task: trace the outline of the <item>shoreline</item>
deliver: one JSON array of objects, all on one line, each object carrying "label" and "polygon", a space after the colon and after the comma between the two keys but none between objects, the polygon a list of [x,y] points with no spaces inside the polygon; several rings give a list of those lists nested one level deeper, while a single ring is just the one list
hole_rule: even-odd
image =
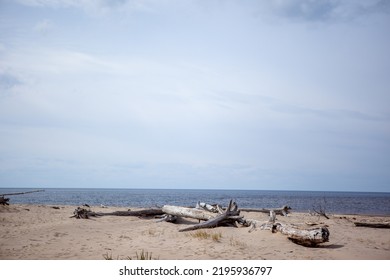
[{"label": "shoreline", "polygon": [[[13,204],[7,206],[0,206],[0,259],[51,260],[65,260],[69,259],[84,260],[125,259],[129,257],[135,259],[137,254],[143,251],[152,254],[153,259],[166,260],[253,259],[288,260],[292,259],[305,260],[343,260],[350,259],[373,260],[390,260],[390,229],[364,228],[354,226],[353,222],[390,222],[390,216],[341,214],[330,214],[330,219],[293,211],[288,217],[276,216],[279,222],[293,224],[300,227],[308,227],[307,223],[321,226],[327,226],[330,232],[330,241],[315,247],[306,247],[293,243],[284,235],[266,230],[256,230],[250,233],[246,227],[220,227],[202,230],[205,234],[199,236],[194,232],[177,232],[182,228],[198,222],[191,219],[182,219],[176,224],[164,222],[158,223],[152,219],[142,219],[135,217],[105,216],[86,220],[70,218],[77,205]],[[97,212],[107,212],[141,208],[137,207],[113,207],[103,208],[95,205],[90,208]],[[240,213],[246,217],[266,222],[269,218],[267,213],[244,212]],[[213,235],[219,236],[213,241]]]}]

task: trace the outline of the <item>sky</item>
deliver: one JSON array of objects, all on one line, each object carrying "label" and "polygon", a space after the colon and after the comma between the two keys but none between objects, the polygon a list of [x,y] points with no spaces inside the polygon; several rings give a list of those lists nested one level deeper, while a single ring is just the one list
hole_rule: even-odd
[{"label": "sky", "polygon": [[390,191],[390,1],[382,0],[224,0],[0,0],[0,188],[26,187],[176,188],[346,191]]}]

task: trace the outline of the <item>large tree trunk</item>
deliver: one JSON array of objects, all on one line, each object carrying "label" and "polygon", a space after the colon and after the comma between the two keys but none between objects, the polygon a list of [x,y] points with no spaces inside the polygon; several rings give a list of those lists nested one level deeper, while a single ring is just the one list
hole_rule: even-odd
[{"label": "large tree trunk", "polygon": [[300,229],[291,225],[279,223],[275,223],[276,217],[275,212],[271,211],[269,221],[265,223],[257,220],[247,219],[241,219],[239,222],[245,226],[250,226],[250,232],[256,229],[266,230],[270,230],[274,233],[279,232],[285,235],[292,241],[298,244],[306,246],[315,246],[321,243],[328,242],[330,233],[328,229],[325,227],[306,229]]},{"label": "large tree trunk", "polygon": [[208,220],[214,218],[217,214],[203,210],[192,208],[182,207],[178,206],[164,205],[162,208],[162,212],[174,216],[197,219],[198,220]]},{"label": "large tree trunk", "polygon": [[309,229],[300,229],[286,224],[276,223],[273,227],[273,232],[279,232],[287,236],[292,241],[301,245],[313,247],[321,243],[328,242],[329,240],[329,235],[330,235],[329,231],[326,227],[322,227]]}]

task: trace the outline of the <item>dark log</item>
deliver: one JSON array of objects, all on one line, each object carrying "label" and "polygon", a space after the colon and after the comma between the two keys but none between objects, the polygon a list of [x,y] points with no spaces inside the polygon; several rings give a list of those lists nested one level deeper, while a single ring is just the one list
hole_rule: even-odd
[{"label": "dark log", "polygon": [[230,201],[229,205],[224,213],[217,216],[216,217],[196,225],[182,229],[179,230],[179,232],[189,231],[198,229],[207,228],[211,228],[219,226],[222,223],[228,222],[233,225],[235,221],[242,219],[243,218],[239,216],[240,211],[238,211],[238,207],[236,203],[231,200]]},{"label": "dark log", "polygon": [[390,223],[374,223],[358,222],[354,222],[355,226],[360,227],[378,228],[390,228]]},{"label": "dark log", "polygon": [[76,217],[76,218],[87,219],[92,216],[94,217],[109,216],[127,216],[146,217],[161,215],[165,213],[159,208],[154,208],[141,210],[131,211],[118,211],[105,213],[103,212],[94,212],[88,209],[87,209],[79,207],[75,209],[74,214],[71,218]]},{"label": "dark log", "polygon": [[132,211],[119,211],[105,213],[101,212],[96,213],[100,216],[128,216],[147,217],[152,216],[163,215],[164,213],[161,208],[151,208],[149,209],[138,210]]},{"label": "dark log", "polygon": [[89,210],[84,208],[79,207],[75,209],[73,213],[74,215],[70,217],[70,218],[83,219],[89,219],[90,216],[97,216],[96,213],[93,212]]},{"label": "dark log", "polygon": [[0,197],[0,205],[9,205],[9,198],[5,198],[1,196]]}]

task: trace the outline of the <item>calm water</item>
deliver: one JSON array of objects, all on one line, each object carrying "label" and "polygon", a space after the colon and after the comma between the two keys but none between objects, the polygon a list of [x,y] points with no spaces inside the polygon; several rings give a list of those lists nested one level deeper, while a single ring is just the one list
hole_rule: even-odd
[{"label": "calm water", "polygon": [[[184,206],[195,206],[196,202],[218,203],[224,206],[227,205],[230,199],[234,199],[241,208],[274,208],[289,205],[295,211],[306,212],[316,206],[321,205],[325,207],[327,213],[358,214],[377,214],[390,215],[390,193],[348,192],[324,192],[302,191],[276,191],[254,190],[189,190],[133,189],[46,189],[42,192],[21,195],[9,196],[11,204],[22,204],[26,203],[37,204],[59,205],[63,204],[68,205],[81,205],[86,203],[92,205],[98,205],[103,204],[109,206],[142,207],[161,206],[165,204]],[[0,194],[27,191],[32,189],[0,189]]]}]

